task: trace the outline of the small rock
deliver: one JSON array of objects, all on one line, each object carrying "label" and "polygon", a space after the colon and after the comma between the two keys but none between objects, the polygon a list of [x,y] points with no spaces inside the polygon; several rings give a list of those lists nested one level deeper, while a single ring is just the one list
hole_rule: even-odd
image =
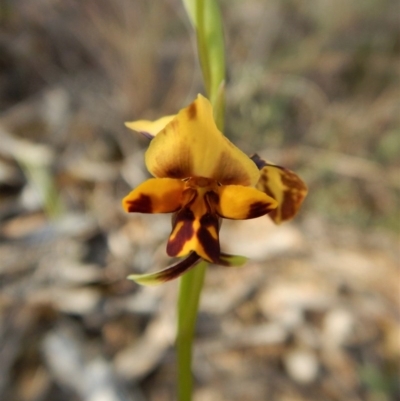
[{"label": "small rock", "polygon": [[331,347],[333,348],[338,347],[344,343],[349,336],[352,330],[354,323],[354,319],[352,315],[349,311],[342,309],[334,309],[328,313],[325,317],[323,324],[323,340],[327,347]]},{"label": "small rock", "polygon": [[307,384],[312,382],[316,379],[319,369],[318,360],[315,354],[308,350],[303,350],[299,349],[291,351],[284,356],[284,365],[289,376],[294,380],[299,383],[303,384]]}]

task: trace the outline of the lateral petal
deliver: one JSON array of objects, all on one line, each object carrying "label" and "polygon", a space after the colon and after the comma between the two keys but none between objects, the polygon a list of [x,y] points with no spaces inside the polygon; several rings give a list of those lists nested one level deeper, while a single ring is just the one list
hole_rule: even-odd
[{"label": "lateral petal", "polygon": [[308,191],[307,187],[303,180],[296,174],[292,171],[283,167],[271,164],[262,159],[256,154],[251,157],[259,168],[261,174],[258,182],[256,188],[274,198],[278,203],[278,207],[269,214],[269,217],[277,224],[291,219],[296,215]]},{"label": "lateral petal", "polygon": [[152,178],[142,183],[127,195],[122,201],[123,208],[127,212],[152,213],[169,213],[174,212],[181,208],[183,199],[184,182],[175,179],[167,178]]},{"label": "lateral petal", "polygon": [[276,200],[264,193],[254,188],[236,185],[229,185],[219,187],[219,201],[216,205],[216,210],[219,216],[229,219],[236,219],[240,220],[256,218],[266,214],[270,212],[278,206]]},{"label": "lateral petal", "polygon": [[167,246],[167,254],[170,256],[184,256],[193,251],[197,253],[202,258],[210,262],[218,263],[220,254],[219,235],[219,219],[217,215],[213,213],[209,206],[205,201],[203,196],[195,193],[193,199],[184,207],[175,214],[173,221],[173,228]]},{"label": "lateral petal", "polygon": [[244,265],[248,260],[248,258],[240,255],[234,255],[223,253],[220,254],[220,259],[218,264],[221,265],[230,267],[234,266],[235,267],[240,267]]},{"label": "lateral petal", "polygon": [[146,120],[139,120],[131,122],[126,122],[125,125],[128,128],[140,133],[150,139],[154,138],[176,115],[172,115],[170,116],[165,116],[160,118],[154,121]]},{"label": "lateral petal", "polygon": [[247,185],[255,185],[259,178],[259,171],[250,158],[232,144],[218,129],[214,121],[212,105],[203,95],[198,95],[197,99],[187,107],[181,110],[177,115],[151,142],[145,156],[147,169],[156,177],[186,178],[194,176],[212,178],[224,185],[232,184]]},{"label": "lateral petal", "polygon": [[146,285],[148,286],[157,285],[177,278],[189,270],[197,265],[200,261],[200,257],[193,251],[188,257],[173,265],[165,269],[158,272],[146,274],[137,274],[129,275],[128,279],[132,280],[141,285]]}]

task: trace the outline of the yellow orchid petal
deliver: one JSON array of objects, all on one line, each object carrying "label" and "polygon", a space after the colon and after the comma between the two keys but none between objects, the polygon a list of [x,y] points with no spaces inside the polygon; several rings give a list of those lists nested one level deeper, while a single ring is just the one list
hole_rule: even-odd
[{"label": "yellow orchid petal", "polygon": [[208,204],[204,201],[204,197],[192,189],[187,190],[193,198],[187,203],[185,207],[178,211],[173,221],[173,228],[167,246],[167,254],[170,256],[184,256],[194,251],[202,258],[208,261],[217,263],[219,259],[220,253],[219,237],[218,233],[219,229],[219,219],[217,215],[211,211]]},{"label": "yellow orchid petal", "polygon": [[138,132],[151,139],[157,135],[176,115],[172,115],[170,116],[165,116],[158,119],[154,121],[146,120],[141,120],[130,122],[125,122],[125,126],[137,132]]},{"label": "yellow orchid petal", "polygon": [[187,107],[181,110],[177,115],[151,142],[145,156],[147,169],[156,177],[185,178],[194,176],[212,178],[224,185],[235,184],[248,186],[256,184],[259,178],[259,172],[257,167],[251,159],[229,141],[218,129],[214,121],[212,107],[209,101],[202,95],[198,95],[197,99]]},{"label": "yellow orchid petal", "polygon": [[215,204],[216,211],[221,217],[231,219],[240,219],[240,220],[256,218],[266,214],[270,212],[277,207],[278,204],[275,199],[254,188],[236,185],[229,185],[219,187],[219,201]]},{"label": "yellow orchid petal", "polygon": [[126,212],[153,213],[169,213],[177,211],[181,208],[183,199],[183,191],[185,183],[179,180],[168,178],[154,178],[146,181],[141,184],[127,195],[122,202],[124,208]]},{"label": "yellow orchid petal", "polygon": [[261,174],[260,179],[256,186],[256,188],[276,199],[278,203],[278,207],[269,214],[269,217],[277,224],[290,219],[296,215],[308,191],[307,187],[300,177],[290,170],[285,168],[268,163],[255,154],[252,159],[260,169]]},{"label": "yellow orchid petal", "polygon": [[146,274],[137,274],[129,275],[128,279],[132,280],[141,285],[151,286],[160,284],[177,278],[189,270],[194,267],[200,262],[200,258],[197,254],[193,252],[188,257],[169,267],[158,272]]}]

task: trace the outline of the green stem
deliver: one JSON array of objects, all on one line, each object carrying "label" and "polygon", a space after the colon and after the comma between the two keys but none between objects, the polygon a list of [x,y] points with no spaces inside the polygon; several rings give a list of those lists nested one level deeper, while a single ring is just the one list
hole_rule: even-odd
[{"label": "green stem", "polygon": [[[199,57],[203,74],[203,78],[207,92],[214,109],[214,117],[219,129],[223,132],[224,118],[224,95],[225,63],[223,33],[221,17],[217,0],[183,0],[196,33]],[[177,343],[178,365],[178,401],[192,401],[193,378],[191,366],[192,358],[192,346],[200,297],[206,270],[208,263],[203,261],[196,267],[181,277],[178,305],[178,324]]]},{"label": "green stem", "polygon": [[178,304],[178,323],[177,346],[178,368],[178,401],[191,401],[193,385],[193,378],[191,366],[192,356],[192,346],[197,318],[197,315],[201,292],[203,285],[207,264],[206,262],[201,262],[199,265],[181,277]]}]

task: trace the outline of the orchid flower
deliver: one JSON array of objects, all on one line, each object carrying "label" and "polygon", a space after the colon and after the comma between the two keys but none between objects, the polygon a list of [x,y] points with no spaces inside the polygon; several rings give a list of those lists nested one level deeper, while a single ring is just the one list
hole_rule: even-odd
[{"label": "orchid flower", "polygon": [[268,163],[255,155],[249,157],[231,143],[218,129],[214,121],[211,103],[199,94],[196,100],[174,116],[167,116],[153,122],[144,120],[127,123],[127,127],[152,139],[145,155],[145,161],[148,171],[156,178],[151,178],[139,185],[123,199],[123,206],[126,212],[153,213],[173,213],[172,222],[172,229],[167,245],[167,254],[172,257],[187,257],[176,264],[156,273],[129,276],[129,278],[141,284],[155,284],[173,279],[181,275],[194,266],[202,259],[215,264],[228,265],[241,264],[247,259],[221,253],[219,241],[219,230],[223,218],[239,220],[250,219],[269,214],[276,223],[292,218],[297,211],[306,194],[306,187],[299,177],[289,170]]}]

